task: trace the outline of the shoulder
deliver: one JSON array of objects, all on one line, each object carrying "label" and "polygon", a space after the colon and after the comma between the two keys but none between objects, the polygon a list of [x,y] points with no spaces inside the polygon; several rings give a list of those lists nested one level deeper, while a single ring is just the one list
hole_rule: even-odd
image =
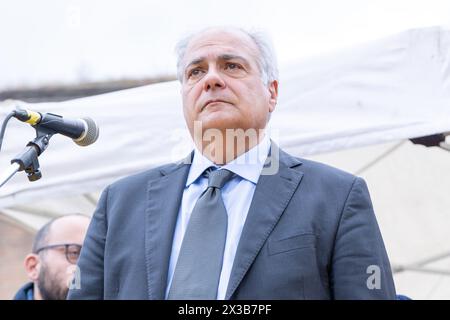
[{"label": "shoulder", "polygon": [[302,170],[317,177],[323,177],[329,180],[333,180],[352,181],[358,178],[353,174],[349,172],[340,169],[327,164],[303,158],[299,158],[302,163]]},{"label": "shoulder", "polygon": [[351,173],[345,171],[327,164],[304,158],[294,156],[289,154],[282,150],[280,150],[280,159],[287,164],[293,163],[300,164],[296,167],[306,175],[310,176],[317,180],[318,179],[325,179],[328,181],[354,181],[357,177]]},{"label": "shoulder", "polygon": [[106,189],[109,192],[120,192],[120,193],[128,191],[132,192],[137,189],[147,188],[146,187],[150,181],[158,179],[162,177],[164,173],[169,172],[176,169],[180,165],[176,163],[169,163],[144,171],[131,175],[127,176],[116,181],[109,185]]},{"label": "shoulder", "polygon": [[303,158],[293,156],[283,152],[285,157],[290,157],[292,163],[293,158],[299,165],[293,168],[300,171],[303,173],[302,182],[303,185],[307,185],[307,189],[314,190],[318,192],[322,192],[336,194],[348,194],[355,184],[365,184],[364,180],[358,177],[353,174],[327,164]]}]

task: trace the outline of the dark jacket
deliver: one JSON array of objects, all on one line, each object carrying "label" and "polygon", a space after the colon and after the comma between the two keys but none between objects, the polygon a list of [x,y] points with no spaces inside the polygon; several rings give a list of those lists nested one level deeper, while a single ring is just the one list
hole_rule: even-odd
[{"label": "dark jacket", "polygon": [[31,282],[28,283],[21,287],[15,295],[13,299],[14,300],[34,300],[34,284]]},{"label": "dark jacket", "polygon": [[[395,299],[396,295],[390,265],[372,206],[367,186],[362,179],[334,168],[308,160],[295,158],[280,150],[278,172],[273,175],[260,175],[238,246],[227,290],[226,299]],[[126,178],[108,187],[102,195],[88,231],[78,264],[80,269],[81,289],[69,291],[69,299],[164,299],[173,236],[182,195],[190,165],[179,163],[156,168],[140,174]]]}]

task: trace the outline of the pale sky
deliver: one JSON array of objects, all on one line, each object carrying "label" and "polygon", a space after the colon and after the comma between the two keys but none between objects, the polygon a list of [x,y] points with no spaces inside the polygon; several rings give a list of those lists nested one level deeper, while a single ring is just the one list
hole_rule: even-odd
[{"label": "pale sky", "polygon": [[305,1],[229,0],[225,1],[201,0],[180,1],[170,0],[163,1],[159,0],[72,0],[68,1],[58,0],[1,0],[0,5],[0,89],[51,84],[147,77],[158,75],[175,74],[175,56],[173,50],[176,41],[184,34],[210,25],[234,25],[242,27],[263,29],[272,37],[281,66],[313,56],[391,35],[408,29],[439,25],[450,27],[450,0],[315,0]]}]

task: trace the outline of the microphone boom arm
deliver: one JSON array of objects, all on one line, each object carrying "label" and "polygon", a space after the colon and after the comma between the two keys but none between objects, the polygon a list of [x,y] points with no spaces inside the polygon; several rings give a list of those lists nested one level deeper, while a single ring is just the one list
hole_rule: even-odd
[{"label": "microphone boom arm", "polygon": [[48,146],[50,138],[53,136],[53,133],[49,133],[46,129],[42,131],[36,128],[36,132],[37,136],[33,141],[28,142],[24,150],[12,159],[10,167],[6,172],[0,179],[0,187],[4,185],[16,172],[21,171],[25,171],[30,182],[34,181],[39,180],[42,176],[39,163],[38,158],[46,149]]}]

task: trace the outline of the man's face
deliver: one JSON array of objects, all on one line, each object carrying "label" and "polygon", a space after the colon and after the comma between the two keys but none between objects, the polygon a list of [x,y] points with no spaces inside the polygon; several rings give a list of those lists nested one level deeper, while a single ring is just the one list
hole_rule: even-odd
[{"label": "man's face", "polygon": [[[40,266],[37,284],[43,300],[65,300],[68,292],[68,285],[72,278],[76,266],[67,260],[64,247],[52,248],[54,249],[43,250],[40,256]],[[51,226],[47,241],[47,245],[62,244],[77,244],[82,245],[85,237],[89,222],[88,218],[80,216],[70,216],[55,221]]]},{"label": "man's face", "polygon": [[182,92],[184,116],[189,129],[193,136],[194,121],[201,121],[203,130],[214,128],[221,130],[228,129],[264,129],[267,123],[269,114],[274,110],[277,96],[277,84],[275,80],[268,86],[262,82],[261,75],[257,62],[259,51],[252,39],[243,33],[213,30],[204,33],[192,39],[188,45],[183,61],[183,75]]}]

